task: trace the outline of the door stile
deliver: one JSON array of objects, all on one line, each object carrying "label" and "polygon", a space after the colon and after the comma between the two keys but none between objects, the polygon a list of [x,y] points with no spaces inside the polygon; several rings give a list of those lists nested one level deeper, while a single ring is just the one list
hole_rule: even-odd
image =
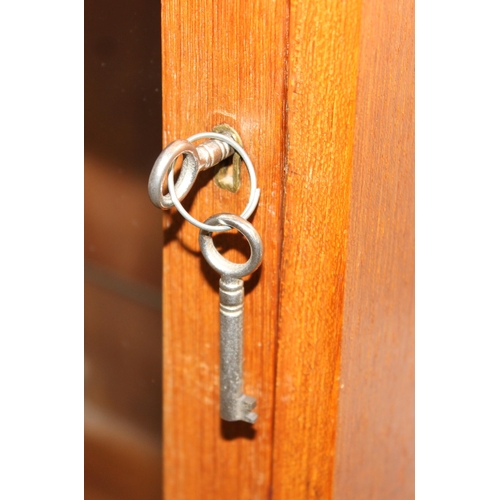
[{"label": "door stile", "polygon": [[[285,139],[286,89],[285,78],[288,8],[285,0],[270,2],[266,0],[211,2],[200,0],[173,0],[162,3],[164,145],[226,122],[239,132],[246,150],[256,166],[258,183],[262,191],[259,207],[251,220],[264,241],[264,259],[261,267],[246,283],[245,306],[245,392],[257,398],[259,419],[253,428],[247,424],[221,422],[219,415],[219,353],[218,274],[207,265],[199,252],[198,230],[186,222],[173,210],[164,214],[163,287],[164,339],[164,496],[168,499],[210,500],[267,498],[271,487],[271,474],[276,352],[279,270],[282,235],[282,204]],[[249,180],[243,168],[241,189],[236,195],[213,185],[214,172],[201,173],[192,194],[182,202],[201,221],[220,211],[240,214],[247,202]],[[231,235],[221,236],[214,239],[230,249],[225,257],[236,261],[245,259],[235,248],[242,242]]]},{"label": "door stile", "polygon": [[289,82],[287,94],[288,119],[287,124],[287,159],[284,207],[284,225],[279,315],[278,357],[275,412],[275,431],[273,455],[273,500],[331,498],[333,485],[334,453],[337,420],[342,332],[353,151],[361,8],[361,1],[349,2],[324,0],[315,2],[292,0],[290,6],[289,47]]}]

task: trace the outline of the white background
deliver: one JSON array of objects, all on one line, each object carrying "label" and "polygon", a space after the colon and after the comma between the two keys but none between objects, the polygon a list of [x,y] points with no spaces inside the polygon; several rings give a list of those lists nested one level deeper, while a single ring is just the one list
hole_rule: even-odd
[{"label": "white background", "polygon": [[500,495],[500,196],[500,14],[498,2],[417,1],[416,70],[416,341],[417,380],[416,389],[416,471],[418,499],[498,499]]}]

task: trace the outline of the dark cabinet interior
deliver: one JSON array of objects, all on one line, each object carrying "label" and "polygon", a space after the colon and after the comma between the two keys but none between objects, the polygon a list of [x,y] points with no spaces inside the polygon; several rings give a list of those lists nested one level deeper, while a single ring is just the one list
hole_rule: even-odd
[{"label": "dark cabinet interior", "polygon": [[85,499],[92,500],[161,499],[161,214],[150,202],[147,193],[147,181],[151,167],[161,147],[161,91],[160,4],[156,1],[133,0],[125,3],[112,0],[88,0],[85,4]]}]

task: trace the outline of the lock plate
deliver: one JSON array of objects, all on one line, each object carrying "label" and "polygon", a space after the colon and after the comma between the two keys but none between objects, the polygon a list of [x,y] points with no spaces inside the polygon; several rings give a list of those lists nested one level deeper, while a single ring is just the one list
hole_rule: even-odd
[{"label": "lock plate", "polygon": [[[241,158],[237,152],[236,152],[225,160],[222,161],[214,179],[215,184],[220,188],[235,193],[238,191],[241,185]],[[243,146],[241,138],[234,128],[233,128],[227,124],[222,124],[215,126],[212,130],[215,132],[229,136],[239,144]]]}]

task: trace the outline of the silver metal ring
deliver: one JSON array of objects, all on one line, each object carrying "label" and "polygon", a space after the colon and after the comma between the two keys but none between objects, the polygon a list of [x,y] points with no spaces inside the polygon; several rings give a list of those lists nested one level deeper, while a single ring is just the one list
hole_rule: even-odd
[{"label": "silver metal ring", "polygon": [[[174,204],[170,193],[174,193],[176,200],[185,198],[198,176],[200,159],[196,147],[190,142],[186,140],[176,140],[169,144],[160,154],[155,162],[149,178],[148,187],[149,196],[154,205],[162,209],[167,209],[172,208]],[[163,195],[163,189],[164,181],[168,173],[173,171],[173,166],[177,158],[182,154],[186,155],[184,162],[177,181],[175,184],[175,188],[171,189],[169,194]]]},{"label": "silver metal ring", "polygon": [[[240,155],[245,164],[249,174],[250,180],[250,199],[245,209],[239,217],[246,219],[253,213],[258,203],[260,195],[260,191],[257,187],[256,173],[252,162],[243,147],[231,138],[223,134],[212,132],[204,132],[192,136],[187,139],[190,143],[200,139],[217,139],[227,143]],[[206,223],[200,222],[189,214],[182,205],[175,191],[174,174],[173,169],[170,169],[167,180],[170,196],[173,203],[181,215],[192,224],[201,229],[210,232],[220,232],[229,230],[230,226],[220,225],[211,226]]]},{"label": "silver metal ring", "polygon": [[214,244],[211,233],[214,230],[207,231],[201,230],[199,236],[199,242],[201,251],[206,260],[211,267],[222,275],[234,278],[241,278],[253,272],[261,264],[263,255],[263,246],[260,236],[251,223],[238,215],[224,213],[211,216],[204,222],[209,228],[217,227],[210,224],[213,223],[221,223],[236,229],[244,235],[250,246],[251,255],[248,261],[242,264],[234,263],[226,259],[219,253]]}]

